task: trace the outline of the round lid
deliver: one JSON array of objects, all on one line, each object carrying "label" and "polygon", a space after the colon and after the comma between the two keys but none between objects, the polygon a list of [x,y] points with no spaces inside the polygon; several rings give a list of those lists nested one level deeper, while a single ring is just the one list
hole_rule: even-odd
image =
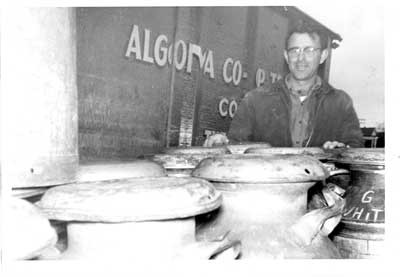
[{"label": "round lid", "polygon": [[238,142],[240,143],[236,143],[227,145],[227,146],[229,150],[232,154],[242,154],[244,153],[246,149],[253,148],[268,148],[272,146],[268,143],[262,142]]},{"label": "round lid", "polygon": [[346,164],[373,165],[385,165],[385,152],[384,148],[349,148],[339,153],[336,157],[336,161],[340,163]]},{"label": "round lid", "polygon": [[28,201],[13,197],[10,201],[10,209],[8,214],[11,219],[7,225],[7,229],[10,233],[5,242],[7,246],[8,250],[7,252],[13,260],[30,259],[39,256],[43,250],[49,247],[54,246],[57,240],[57,236],[55,230],[50,225],[49,221],[39,209]]},{"label": "round lid", "polygon": [[217,155],[226,154],[230,153],[227,147],[223,146],[213,147],[206,147],[197,146],[193,147],[176,147],[166,148],[163,150],[164,154],[156,154],[149,158],[158,163],[162,164],[164,168],[169,169],[192,169],[196,167],[200,161],[208,157]]},{"label": "round lid", "polygon": [[43,196],[38,205],[51,219],[70,221],[113,222],[140,221],[169,219],[189,217],[216,209],[221,205],[222,196],[209,182],[196,178],[160,177],[158,178],[137,178],[67,185],[51,188]]},{"label": "round lid", "polygon": [[329,153],[325,153],[323,149],[316,147],[275,147],[265,148],[267,147],[259,148],[253,148],[253,147],[248,149],[244,152],[247,154],[260,154],[264,155],[275,154],[287,154],[306,155],[314,157],[320,160],[329,158],[333,155]]},{"label": "round lid", "polygon": [[181,154],[156,154],[151,157],[151,161],[152,160],[158,163],[162,164],[163,167],[168,170],[171,169],[192,169],[196,167],[200,161],[206,158],[215,155],[205,154],[193,154],[189,155]]},{"label": "round lid", "polygon": [[144,177],[157,177],[166,176],[165,169],[160,165],[154,162],[146,160],[134,160],[136,161],[124,162],[118,161],[84,164],[80,165],[78,171],[77,182],[84,182],[99,181],[117,179],[131,178]]},{"label": "round lid", "polygon": [[13,197],[23,198],[27,198],[40,195],[44,193],[48,188],[49,187],[40,187],[38,188],[12,188],[12,192],[11,193]]},{"label": "round lid", "polygon": [[204,178],[211,181],[230,182],[259,183],[283,183],[306,182],[322,180],[328,177],[328,173],[320,161],[310,156],[290,155],[273,155],[269,156],[246,154],[237,154],[235,155],[227,155],[204,159],[192,172],[192,176]]},{"label": "round lid", "polygon": [[162,153],[167,154],[173,154],[178,155],[176,154],[195,155],[199,154],[202,155],[211,155],[226,154],[230,153],[228,148],[225,146],[207,147],[197,146],[194,146],[190,147],[172,147],[163,149]]}]

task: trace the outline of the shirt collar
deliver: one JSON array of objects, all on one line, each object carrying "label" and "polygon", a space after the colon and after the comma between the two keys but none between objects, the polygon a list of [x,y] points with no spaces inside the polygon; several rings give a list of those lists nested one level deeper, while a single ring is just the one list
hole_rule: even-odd
[{"label": "shirt collar", "polygon": [[294,90],[292,86],[289,81],[290,75],[290,73],[284,77],[286,87],[288,88],[291,93],[297,96],[300,96],[311,95],[311,93],[315,91],[317,92],[318,90],[322,85],[322,79],[318,75],[316,76],[314,84],[312,85],[308,91],[300,91],[300,94],[298,91]]}]

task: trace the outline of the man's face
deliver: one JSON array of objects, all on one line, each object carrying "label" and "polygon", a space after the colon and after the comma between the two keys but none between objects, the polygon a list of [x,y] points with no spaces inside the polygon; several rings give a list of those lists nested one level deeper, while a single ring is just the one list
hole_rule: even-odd
[{"label": "man's face", "polygon": [[319,37],[316,35],[312,36],[306,33],[293,33],[289,39],[287,48],[284,52],[285,59],[288,65],[290,71],[295,79],[301,81],[306,81],[312,79],[316,75],[319,64],[323,63],[327,57],[328,53],[326,49],[322,50]]}]

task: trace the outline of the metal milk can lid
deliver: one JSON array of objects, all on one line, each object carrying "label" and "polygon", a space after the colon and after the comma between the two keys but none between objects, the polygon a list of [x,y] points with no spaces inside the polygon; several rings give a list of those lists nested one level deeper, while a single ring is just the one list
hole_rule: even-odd
[{"label": "metal milk can lid", "polygon": [[159,177],[157,178],[135,178],[96,182],[89,182],[55,187],[48,190],[37,204],[47,215],[51,219],[71,221],[112,222],[141,221],[169,219],[190,217],[216,209],[221,205],[222,196],[209,182],[196,178]]},{"label": "metal milk can lid", "polygon": [[272,147],[268,148],[250,148],[245,151],[246,154],[261,154],[265,155],[272,154],[289,154],[306,155],[314,157],[320,160],[328,159],[329,158],[333,156],[332,154],[324,152],[325,151],[321,148],[315,147]]},{"label": "metal milk can lid", "polygon": [[211,181],[228,182],[261,183],[281,183],[308,182],[322,180],[329,176],[328,172],[320,161],[313,157],[298,155],[272,155],[268,156],[248,154],[235,154],[230,155],[223,155],[205,159],[194,169],[191,176],[204,178]]},{"label": "metal milk can lid", "polygon": [[163,154],[157,154],[153,155],[150,159],[163,165],[164,168],[169,169],[191,169],[195,168],[200,161],[208,157],[217,155],[226,154],[230,153],[227,147],[182,147],[168,148],[164,149]]},{"label": "metal milk can lid", "polygon": [[235,143],[227,145],[227,146],[229,150],[232,154],[243,154],[247,149],[252,148],[269,148],[272,146],[268,143],[264,142],[238,142],[236,143]]},{"label": "metal milk can lid", "polygon": [[190,147],[174,147],[164,148],[162,152],[162,153],[167,154],[189,154],[187,155],[196,154],[204,154],[202,155],[211,154],[209,155],[225,154],[230,153],[228,148],[225,146],[206,147],[198,146],[192,146]]},{"label": "metal milk can lid", "polygon": [[346,164],[363,165],[385,165],[385,148],[348,148],[338,154],[335,160],[340,163]]},{"label": "metal milk can lid", "polygon": [[154,162],[146,160],[134,160],[136,161],[123,162],[119,161],[95,162],[96,163],[81,164],[79,167],[77,177],[77,182],[84,182],[99,181],[117,179],[131,178],[146,177],[157,177],[166,176],[165,169],[160,165]]}]

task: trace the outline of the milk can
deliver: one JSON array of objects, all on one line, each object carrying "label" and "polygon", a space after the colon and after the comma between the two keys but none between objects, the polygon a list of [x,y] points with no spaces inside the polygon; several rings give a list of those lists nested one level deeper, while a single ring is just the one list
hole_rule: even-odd
[{"label": "milk can", "polygon": [[192,147],[177,147],[165,148],[161,154],[157,154],[147,157],[150,159],[161,164],[166,169],[168,176],[183,177],[189,177],[192,171],[196,166],[199,162],[205,158],[210,157],[217,155],[225,154],[230,153],[229,149],[225,146],[210,147],[194,146]]},{"label": "milk can", "polygon": [[10,220],[4,224],[3,230],[5,230],[6,235],[4,236],[8,239],[3,240],[5,253],[4,257],[14,260],[23,260],[34,259],[39,257],[54,247],[57,239],[57,235],[53,228],[50,225],[49,221],[41,211],[31,203],[25,200],[13,197],[7,201],[6,210],[8,217]]},{"label": "milk can", "polygon": [[195,258],[211,258],[215,256],[234,258],[240,254],[240,241],[229,241],[224,236],[213,242],[197,242],[195,238],[195,223],[194,216],[203,213],[216,209],[221,205],[222,198],[220,193],[215,190],[211,184],[204,180],[193,178],[160,177],[156,178],[139,178],[123,179],[95,182],[89,182],[73,185],[54,187],[45,193],[38,205],[50,219],[67,221],[68,247],[58,259],[107,260],[128,260],[134,263],[135,260],[150,259]]},{"label": "milk can", "polygon": [[[166,176],[165,169],[160,165],[154,162],[145,160],[132,160],[130,161],[94,161],[80,164],[77,174],[77,182],[80,184],[87,182],[100,181],[106,181],[118,179],[148,177],[159,177]],[[65,221],[51,220],[52,227],[57,231],[58,239],[56,246],[57,249],[62,252],[67,248],[67,236],[66,223]]]},{"label": "milk can", "polygon": [[334,153],[325,151],[321,148],[317,147],[266,147],[259,147],[257,148],[249,148],[244,152],[247,154],[269,155],[284,154],[289,154],[304,155],[313,157],[321,161],[323,166],[329,171],[329,177],[321,182],[316,182],[316,184],[311,187],[308,192],[308,209],[310,210],[321,207],[327,203],[323,198],[322,193],[323,186],[327,183],[331,183],[338,185],[337,190],[339,190],[343,193],[348,184],[349,178],[349,171],[345,169],[336,167],[334,162],[333,162],[335,155]]},{"label": "milk can", "polygon": [[78,164],[78,109],[76,75],[76,26],[74,8],[23,8],[19,9],[11,9],[7,11],[7,20],[4,20],[2,45],[6,45],[2,54],[2,66],[8,64],[6,78],[2,80],[2,85],[9,89],[3,90],[2,98],[5,115],[7,119],[2,127],[4,147],[3,175],[9,185],[13,190],[13,195],[23,198],[38,196],[44,192],[46,187],[75,182]]},{"label": "milk can", "polygon": [[337,165],[350,170],[350,185],[346,192],[346,204],[341,222],[335,230],[333,239],[343,256],[349,258],[374,258],[382,256],[384,245],[385,221],[385,166],[384,149],[357,148],[359,149],[349,149],[341,153],[337,158]]},{"label": "milk can", "polygon": [[307,213],[307,190],[317,181],[325,179],[328,175],[327,171],[318,160],[312,157],[295,155],[280,155],[268,156],[245,154],[236,154],[204,159],[193,171],[192,176],[203,178],[212,182],[217,190],[222,192],[224,199],[221,209],[198,218],[197,238],[202,239],[208,239],[231,230],[227,237],[242,241],[242,258],[341,258],[340,254],[332,242],[327,236],[340,220],[340,214],[344,206],[344,200],[340,197],[329,187],[324,188],[323,193],[330,206]]}]

